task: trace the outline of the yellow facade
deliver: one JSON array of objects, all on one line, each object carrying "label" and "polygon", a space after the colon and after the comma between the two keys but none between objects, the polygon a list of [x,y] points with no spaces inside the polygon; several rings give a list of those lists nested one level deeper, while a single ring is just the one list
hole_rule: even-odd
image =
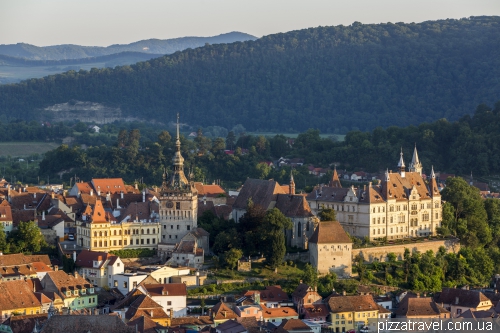
[{"label": "yellow facade", "polygon": [[378,318],[378,310],[371,311],[367,311],[351,312],[352,311],[343,312],[331,313],[331,318],[330,322],[333,324],[329,327],[335,332],[346,332],[353,329],[357,331],[360,326],[364,326],[368,324],[368,320]]},{"label": "yellow facade", "polygon": [[6,318],[12,315],[23,315],[38,314],[42,313],[42,310],[41,305],[37,305],[39,306],[21,308],[15,309],[2,309],[0,310],[1,318]]},{"label": "yellow facade", "polygon": [[92,251],[98,251],[107,252],[115,250],[130,249],[155,249],[160,241],[161,234],[160,223],[154,222],[133,222],[113,223],[105,222],[93,223],[79,222],[77,228],[77,240],[78,244]]}]

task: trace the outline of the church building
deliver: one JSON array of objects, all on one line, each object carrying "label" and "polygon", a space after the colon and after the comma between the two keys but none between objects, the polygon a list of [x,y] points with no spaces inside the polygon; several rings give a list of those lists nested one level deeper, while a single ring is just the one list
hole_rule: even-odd
[{"label": "church building", "polygon": [[381,183],[377,185],[370,184],[361,188],[350,187],[342,188],[335,169],[331,182],[326,186],[318,185],[308,194],[307,199],[311,208],[316,215],[321,208],[332,208],[336,211],[338,220],[342,226],[350,235],[362,238],[368,237],[372,240],[387,237],[388,240],[401,238],[430,236],[436,234],[436,229],[441,226],[442,212],[441,196],[437,186],[435,173],[432,167],[430,180],[426,183],[422,176],[422,166],[415,146],[411,164],[407,172],[401,151],[396,173],[387,170]]}]

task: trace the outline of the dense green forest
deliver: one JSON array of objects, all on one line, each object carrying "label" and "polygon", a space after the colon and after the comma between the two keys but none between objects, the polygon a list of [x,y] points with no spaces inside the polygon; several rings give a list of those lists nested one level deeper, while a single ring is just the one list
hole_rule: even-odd
[{"label": "dense green forest", "polygon": [[357,22],[349,26],[319,27],[271,35],[252,41],[213,45],[187,50],[134,65],[78,72],[70,71],[63,74],[25,81],[19,84],[0,86],[0,113],[29,120],[46,116],[40,109],[49,105],[66,102],[72,99],[98,102],[120,107],[125,114],[161,121],[174,118],[174,113],[181,112],[183,120],[191,125],[232,127],[241,123],[249,130],[305,131],[309,128],[316,128],[328,133],[345,133],[350,130],[372,130],[377,127],[404,126],[442,119],[455,120],[470,112],[479,103],[494,103],[500,90],[500,17],[472,17],[458,20],[452,19],[419,23],[394,23],[365,25]]},{"label": "dense green forest", "polygon": [[[263,162],[276,160],[280,157],[303,157],[305,165],[293,170],[297,188],[304,190],[308,186],[327,181],[331,174],[318,178],[308,174],[307,164],[327,168],[336,163],[338,169],[375,172],[391,169],[395,170],[401,147],[409,164],[415,144],[418,148],[425,173],[429,174],[431,166],[437,171],[466,175],[472,173],[477,176],[499,175],[500,171],[500,101],[493,108],[481,103],[471,116],[465,116],[454,122],[443,120],[422,124],[418,126],[378,128],[370,132],[353,131],[347,134],[344,141],[336,141],[335,137],[321,138],[318,130],[311,129],[298,135],[291,147],[284,135],[269,137],[247,135],[243,132],[236,136],[231,130],[225,138],[210,138],[200,129],[193,141],[181,136],[182,150],[187,170],[191,170],[196,181],[209,181],[218,180],[240,184],[248,177],[264,179],[273,178],[283,184],[289,183],[290,167],[274,168]],[[99,136],[80,135],[80,143],[86,137],[95,144],[84,150],[78,145],[73,146],[63,145],[55,150],[46,153],[40,165],[40,179],[53,178],[61,171],[69,171],[62,178],[66,183],[75,173],[82,179],[89,180],[93,177],[123,177],[128,183],[140,178],[145,184],[160,185],[163,168],[170,169],[175,143],[168,131],[144,125],[141,129],[123,128],[115,135],[103,134]],[[117,128],[107,125],[102,129],[113,132]],[[225,148],[234,150],[234,154],[224,153]],[[76,126],[86,127],[79,122]]]}]

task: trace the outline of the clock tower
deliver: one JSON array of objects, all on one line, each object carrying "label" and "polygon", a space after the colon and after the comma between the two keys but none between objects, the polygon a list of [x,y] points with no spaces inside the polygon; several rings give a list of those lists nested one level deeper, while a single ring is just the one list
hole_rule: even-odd
[{"label": "clock tower", "polygon": [[159,198],[160,204],[159,210],[161,226],[161,243],[172,244],[179,243],[182,238],[188,233],[197,227],[198,194],[193,182],[188,180],[184,173],[184,159],[181,154],[180,146],[179,127],[179,113],[177,115],[176,151],[173,158],[173,172],[170,178],[164,173],[162,186],[159,192],[160,196]]}]

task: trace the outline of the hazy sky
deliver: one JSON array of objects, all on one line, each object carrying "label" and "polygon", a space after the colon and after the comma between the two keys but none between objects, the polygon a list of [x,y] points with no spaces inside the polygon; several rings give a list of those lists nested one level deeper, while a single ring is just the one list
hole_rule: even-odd
[{"label": "hazy sky", "polygon": [[211,36],[232,31],[245,32],[259,37],[265,35],[310,27],[338,25],[349,25],[355,21],[366,23],[397,22],[419,22],[430,20],[485,15],[500,15],[500,0],[326,0],[142,0],[138,1],[126,0],[0,0],[0,44],[13,44],[22,42],[41,46],[63,44],[71,44],[105,46],[112,44],[124,44],[144,39],[154,38],[163,39],[187,36]]}]

